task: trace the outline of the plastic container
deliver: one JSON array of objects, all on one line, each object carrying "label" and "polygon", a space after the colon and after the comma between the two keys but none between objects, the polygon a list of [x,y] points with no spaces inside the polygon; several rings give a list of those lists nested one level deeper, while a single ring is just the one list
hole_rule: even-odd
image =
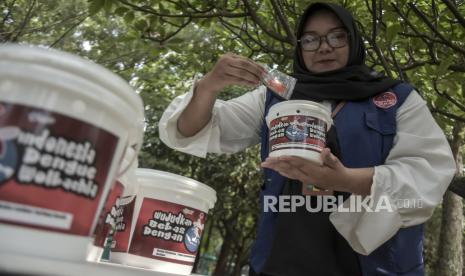
[{"label": "plastic container", "polygon": [[266,69],[267,73],[262,77],[262,81],[264,85],[276,94],[284,99],[289,100],[293,94],[295,85],[297,81],[297,79],[283,73],[276,69],[272,69],[266,65],[261,65]]},{"label": "plastic container", "polygon": [[283,101],[272,106],[269,111],[266,120],[269,130],[269,156],[275,157],[287,155],[298,156],[312,161],[321,164],[320,154],[322,150],[326,145],[326,134],[332,124],[330,111],[323,105],[315,102],[302,100],[290,100],[288,101]]},{"label": "plastic container", "polygon": [[0,154],[0,170],[14,173],[0,174],[0,253],[32,255],[62,260],[84,261],[103,205],[118,173],[125,169],[119,166],[127,147],[133,147],[137,152],[142,142],[144,111],[141,99],[124,80],[103,67],[71,54],[35,47],[11,45],[0,46],[0,132],[6,128],[6,139],[1,138],[0,151],[10,152],[6,155]]},{"label": "plastic container", "polygon": [[[145,268],[157,271],[186,275],[191,273],[209,209],[213,208],[216,201],[216,193],[212,188],[192,179],[174,174],[161,171],[146,169],[137,169],[136,174],[138,181],[138,188],[134,202],[134,213],[133,213],[127,253],[111,252],[111,261],[132,266]],[[115,235],[116,245],[123,239],[127,237]]]},{"label": "plastic container", "polygon": [[103,260],[101,259],[105,245],[109,251],[114,245],[110,241],[115,233],[118,232],[125,231],[126,226],[123,221],[123,217],[125,198],[129,196],[134,196],[137,180],[135,175],[135,171],[138,166],[137,157],[133,156],[137,153],[132,148],[128,148],[123,160],[122,166],[124,167],[129,166],[129,169],[125,171],[123,175],[118,178],[115,183],[108,196],[98,222],[94,235],[94,240],[93,244],[90,248],[86,260],[95,262],[102,261],[109,261],[104,256]]}]

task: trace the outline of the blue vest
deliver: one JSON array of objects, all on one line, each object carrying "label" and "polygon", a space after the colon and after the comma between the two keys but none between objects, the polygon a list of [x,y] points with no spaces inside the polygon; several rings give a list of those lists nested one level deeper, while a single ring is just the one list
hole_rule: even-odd
[{"label": "blue vest", "polygon": [[[393,139],[396,133],[396,112],[398,107],[402,105],[412,89],[410,85],[402,83],[395,86],[392,90],[397,96],[397,102],[394,106],[387,108],[381,108],[375,105],[373,97],[363,101],[347,102],[345,105],[333,119],[337,130],[342,156],[342,162],[346,167],[353,168],[371,167],[383,164],[393,144]],[[367,256],[358,254],[361,271],[364,276],[379,275],[393,276],[397,275],[420,276],[424,275],[423,254],[423,224],[400,229],[393,237]],[[271,212],[263,212],[263,199],[265,195],[277,196],[281,194],[286,179],[274,170],[264,169],[264,183],[260,195],[261,214],[259,219],[257,237],[251,251],[251,265],[255,272],[260,272],[264,265],[271,249],[274,238],[277,213]],[[264,121],[261,134],[261,157],[264,161],[268,155],[268,127]],[[265,117],[271,106],[282,100],[269,91],[266,96],[265,109]]]}]

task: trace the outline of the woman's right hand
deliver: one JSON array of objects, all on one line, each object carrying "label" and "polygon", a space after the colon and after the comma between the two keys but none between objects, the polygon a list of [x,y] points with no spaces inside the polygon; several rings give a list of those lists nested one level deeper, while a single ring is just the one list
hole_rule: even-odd
[{"label": "woman's right hand", "polygon": [[200,131],[208,122],[212,116],[212,112],[218,93],[222,91],[226,86],[233,85],[257,86],[260,82],[261,76],[265,73],[265,69],[258,64],[244,57],[229,53],[222,56],[217,62],[211,71],[205,75],[202,79],[197,82],[194,93],[191,100],[179,117],[177,123],[178,132],[185,137],[191,137]]},{"label": "woman's right hand", "polygon": [[210,72],[205,75],[197,84],[197,90],[206,91],[217,94],[229,85],[236,85],[255,86],[259,85],[263,74],[266,73],[265,69],[260,65],[245,57],[237,55],[231,53],[227,53],[220,58]]}]

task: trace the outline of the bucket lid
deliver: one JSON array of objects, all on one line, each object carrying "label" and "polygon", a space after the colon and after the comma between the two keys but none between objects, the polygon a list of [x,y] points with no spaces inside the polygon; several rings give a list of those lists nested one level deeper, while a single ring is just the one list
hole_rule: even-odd
[{"label": "bucket lid", "polygon": [[29,65],[47,66],[53,68],[78,76],[93,82],[111,91],[135,110],[142,121],[144,117],[143,103],[140,97],[124,79],[102,66],[78,56],[53,49],[42,48],[37,46],[12,44],[5,44],[0,46],[0,62],[6,61],[27,63]]},{"label": "bucket lid", "polygon": [[142,168],[136,168],[136,176],[139,183],[143,185],[148,185],[152,187],[157,186],[161,188],[171,190],[175,192],[182,192],[190,194],[193,196],[206,201],[208,203],[209,209],[213,208],[215,203],[217,199],[216,195],[216,191],[210,187],[200,182],[190,178],[167,172],[157,170]]},{"label": "bucket lid", "polygon": [[305,100],[290,100],[286,101],[283,101],[276,104],[271,107],[266,117],[266,121],[269,126],[271,120],[275,117],[273,114],[277,113],[289,108],[296,109],[302,109],[311,110],[320,114],[323,118],[328,124],[327,128],[329,129],[333,122],[331,116],[331,112],[329,108],[322,104],[317,102]]}]

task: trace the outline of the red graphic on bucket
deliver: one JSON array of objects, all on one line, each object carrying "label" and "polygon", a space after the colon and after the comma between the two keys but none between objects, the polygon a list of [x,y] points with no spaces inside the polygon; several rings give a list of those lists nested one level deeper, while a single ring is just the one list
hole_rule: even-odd
[{"label": "red graphic on bucket", "polygon": [[194,263],[196,254],[199,246],[206,218],[206,214],[199,210],[173,203],[155,199],[144,198],[139,215],[130,247],[129,253],[141,256],[180,264],[191,265]]},{"label": "red graphic on bucket", "polygon": [[269,131],[269,152],[285,149],[302,149],[320,152],[326,145],[326,131],[327,125],[325,121],[315,117],[302,115],[290,115],[277,118],[270,122]]},{"label": "red graphic on bucket", "polygon": [[0,109],[4,111],[0,118],[0,193],[0,222],[5,223],[85,236],[89,236],[107,176],[118,140],[116,136],[104,130],[90,124],[51,111],[15,104],[0,102]]},{"label": "red graphic on bucket", "polygon": [[106,201],[103,209],[101,213],[98,224],[96,228],[95,233],[94,245],[101,247],[103,247],[105,240],[111,232],[112,228],[116,228],[117,221],[121,213],[120,198],[124,190],[124,186],[118,181],[116,181],[114,186],[110,192]]},{"label": "red graphic on bucket", "polygon": [[119,200],[119,210],[118,216],[116,220],[116,224],[113,242],[111,246],[111,251],[116,252],[128,252],[129,241],[131,230],[134,209],[135,203],[135,196],[126,196]]},{"label": "red graphic on bucket", "polygon": [[393,106],[397,103],[397,97],[395,93],[391,92],[385,92],[381,94],[374,97],[373,100],[374,104],[379,107],[385,109],[389,108]]}]

